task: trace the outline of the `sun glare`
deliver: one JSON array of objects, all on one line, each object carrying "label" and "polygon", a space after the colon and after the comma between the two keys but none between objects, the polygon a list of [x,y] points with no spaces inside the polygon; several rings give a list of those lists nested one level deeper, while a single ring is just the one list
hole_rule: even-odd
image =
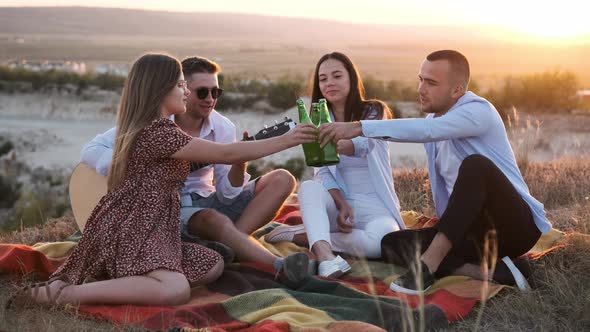
[{"label": "sun glare", "polygon": [[[333,0],[318,1],[314,0],[304,0],[281,2],[269,0],[254,0],[250,1],[230,0],[199,2],[180,0],[169,0],[164,2],[157,0],[85,0],[84,5],[91,6],[137,8],[155,10],[190,11],[214,11],[286,16],[295,16],[370,24],[394,24],[460,26],[482,25],[494,27],[499,37],[520,41],[560,44],[574,42],[590,43],[590,0],[496,0],[492,1],[464,0],[422,0],[418,2],[411,2],[403,0],[364,0],[365,5],[349,6],[336,5],[341,1]],[[33,5],[79,5],[80,1],[72,0],[7,0],[14,5],[22,4]]]},{"label": "sun glare", "polygon": [[499,26],[513,30],[515,38],[524,39],[535,39],[541,41],[567,42],[568,41],[587,41],[590,37],[590,19],[588,19],[588,13],[590,9],[590,4],[585,1],[577,1],[563,0],[559,1],[546,2],[542,1],[536,2],[520,2],[516,1],[513,6],[512,10],[502,13],[489,13],[489,15],[493,15]]},{"label": "sun glare", "polygon": [[521,22],[517,22],[514,27],[516,31],[542,38],[557,39],[573,39],[581,37],[588,34],[590,32],[586,23],[578,21],[565,17],[558,18],[554,17],[550,19],[548,18],[535,16],[537,17],[531,17]]}]

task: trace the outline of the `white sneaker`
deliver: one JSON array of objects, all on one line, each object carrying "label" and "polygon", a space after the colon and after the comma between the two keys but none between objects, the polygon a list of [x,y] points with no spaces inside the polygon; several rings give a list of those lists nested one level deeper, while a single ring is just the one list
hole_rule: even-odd
[{"label": "white sneaker", "polygon": [[322,277],[326,277],[337,278],[341,276],[345,273],[351,270],[350,265],[343,259],[338,255],[336,258],[328,261],[324,261],[319,263],[318,270],[318,275]]},{"label": "white sneaker", "polygon": [[276,243],[284,241],[293,242],[294,235],[305,233],[305,229],[303,223],[302,224],[292,226],[288,225],[282,225],[277,227],[270,232],[266,234],[264,238],[267,243]]}]

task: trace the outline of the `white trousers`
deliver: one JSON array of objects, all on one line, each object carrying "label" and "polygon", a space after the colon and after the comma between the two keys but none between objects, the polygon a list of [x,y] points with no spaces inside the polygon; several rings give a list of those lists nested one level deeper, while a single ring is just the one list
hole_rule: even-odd
[{"label": "white trousers", "polygon": [[339,231],[337,224],[338,211],[334,201],[329,193],[320,183],[313,181],[305,181],[299,187],[298,196],[303,222],[306,230],[310,248],[318,241],[325,241],[329,243],[334,251],[345,253],[360,257],[375,258],[381,257],[381,240],[386,234],[399,230],[399,225],[377,196],[366,196],[363,200],[363,195],[359,195],[345,198],[353,210],[353,229],[351,233],[344,233]]}]

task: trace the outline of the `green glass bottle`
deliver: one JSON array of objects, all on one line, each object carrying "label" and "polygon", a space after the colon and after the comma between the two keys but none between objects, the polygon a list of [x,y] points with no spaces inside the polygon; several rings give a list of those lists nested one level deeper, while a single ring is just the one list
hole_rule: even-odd
[{"label": "green glass bottle", "polygon": [[[332,142],[330,142],[324,147],[322,153],[322,165],[327,166],[331,165],[338,164],[340,160],[337,151],[336,145]],[[330,116],[326,100],[320,98],[319,103],[320,125],[326,123],[332,123]]]},{"label": "green glass bottle", "polygon": [[312,123],[318,127],[319,127],[320,123],[320,116],[319,107],[319,103],[312,103],[311,106],[311,119]]},{"label": "green glass bottle", "polygon": [[[321,166],[322,162],[322,151],[318,142],[314,143],[307,143],[301,144],[304,152],[306,164],[313,167],[317,167]],[[314,124],[310,118],[304,102],[301,98],[296,101],[299,117],[299,123],[307,123]]]}]

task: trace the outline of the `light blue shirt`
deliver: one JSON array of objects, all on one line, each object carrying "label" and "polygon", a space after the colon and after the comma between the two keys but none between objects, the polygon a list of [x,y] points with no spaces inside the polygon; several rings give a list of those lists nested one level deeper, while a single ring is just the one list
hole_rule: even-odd
[{"label": "light blue shirt", "polygon": [[462,162],[458,157],[457,153],[454,152],[454,148],[451,141],[438,141],[434,143],[436,148],[435,164],[437,173],[440,174],[444,181],[445,187],[448,193],[452,192],[458,175],[458,171]]},{"label": "light blue shirt", "polygon": [[449,141],[453,147],[447,151],[454,154],[449,158],[456,158],[461,161],[468,156],[474,154],[480,154],[490,159],[505,175],[530,207],[536,225],[542,233],[547,233],[552,227],[545,214],[544,206],[531,195],[518,167],[501,118],[492,104],[471,92],[466,92],[447,113],[439,117],[430,114],[425,118],[414,119],[374,120],[361,121],[363,136],[398,142],[415,142],[424,143],[428,160],[429,175],[437,216],[441,216],[446,209],[450,195],[449,191],[446,187],[444,178],[436,167],[436,141]]}]

